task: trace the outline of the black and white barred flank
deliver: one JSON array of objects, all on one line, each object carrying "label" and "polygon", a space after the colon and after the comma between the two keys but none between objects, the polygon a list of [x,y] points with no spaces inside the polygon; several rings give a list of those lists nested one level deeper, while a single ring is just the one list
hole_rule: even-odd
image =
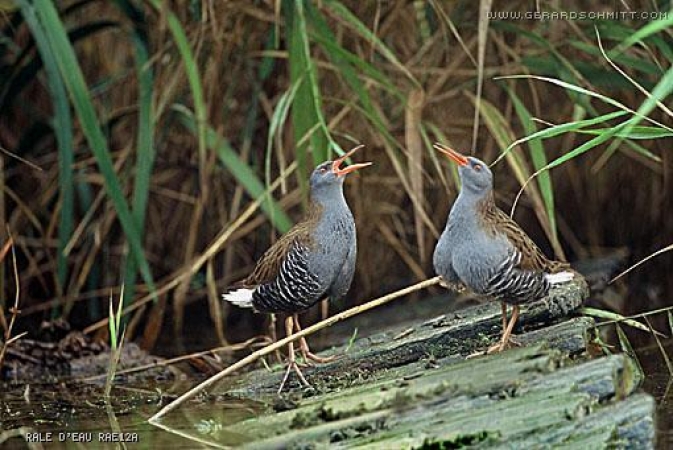
[{"label": "black and white barred flank", "polygon": [[260,312],[285,312],[292,313],[302,311],[308,308],[321,299],[325,290],[317,278],[307,267],[308,248],[300,244],[295,244],[288,252],[280,267],[278,274],[273,280],[255,287],[247,288],[240,288],[223,295],[223,299],[241,307],[251,307]]},{"label": "black and white barred flank", "polygon": [[571,271],[565,271],[552,274],[539,271],[523,270],[518,267],[522,258],[521,252],[515,250],[497,267],[488,281],[485,294],[512,304],[516,304],[539,299],[547,295],[552,285],[569,281],[573,279],[574,275]]}]

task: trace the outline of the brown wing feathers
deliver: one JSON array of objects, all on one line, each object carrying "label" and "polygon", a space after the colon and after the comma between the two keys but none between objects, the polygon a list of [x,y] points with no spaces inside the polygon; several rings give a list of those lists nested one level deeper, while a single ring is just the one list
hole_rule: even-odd
[{"label": "brown wing feathers", "polygon": [[549,260],[527,234],[505,213],[496,206],[492,194],[485,198],[480,208],[480,212],[482,216],[484,228],[489,231],[494,235],[500,232],[504,233],[507,238],[521,255],[521,260],[518,266],[520,269],[550,273],[554,273],[569,269],[570,265],[564,262]]},{"label": "brown wing feathers", "polygon": [[285,234],[268,249],[258,261],[254,269],[250,275],[236,284],[237,287],[254,287],[272,281],[278,274],[282,264],[293,247],[298,244],[308,248],[312,247],[313,243],[311,235],[311,229],[316,225],[322,211],[318,205],[311,204],[309,210],[305,219],[297,223]]}]

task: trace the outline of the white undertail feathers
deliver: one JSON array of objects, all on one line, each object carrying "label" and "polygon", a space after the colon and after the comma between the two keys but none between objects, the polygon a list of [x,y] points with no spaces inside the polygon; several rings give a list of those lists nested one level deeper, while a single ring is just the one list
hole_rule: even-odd
[{"label": "white undertail feathers", "polygon": [[553,285],[555,284],[559,284],[571,281],[574,277],[574,272],[570,271],[565,271],[552,274],[545,274],[545,277],[549,283]]},{"label": "white undertail feathers", "polygon": [[253,308],[253,297],[254,289],[244,288],[240,288],[229,292],[222,295],[223,300],[227,301],[239,307],[248,308]]}]

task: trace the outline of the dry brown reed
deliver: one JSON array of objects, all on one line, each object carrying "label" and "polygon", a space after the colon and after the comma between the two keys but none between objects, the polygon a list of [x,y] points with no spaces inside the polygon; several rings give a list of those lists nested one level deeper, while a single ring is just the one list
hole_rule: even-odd
[{"label": "dry brown reed", "polygon": [[[332,56],[310,31],[311,56],[316,68],[326,125],[333,137],[344,146],[354,141],[368,144],[362,157],[377,163],[367,174],[349,179],[346,193],[356,218],[360,247],[357,274],[345,307],[432,274],[431,254],[457,190],[449,166],[432,152],[431,143],[439,140],[493,162],[505,141],[526,134],[504,85],[515,91],[534,117],[559,124],[606,107],[570,95],[557,87],[526,80],[493,81],[494,76],[535,73],[571,78],[586,88],[598,90],[635,109],[644,98],[598,56],[585,48],[596,43],[592,24],[565,22],[489,23],[481,19],[475,2],[434,0],[420,6],[415,2],[341,2],[378,40],[366,36],[326,2],[311,2],[335,37],[335,43],[362,63],[356,73],[371,102],[368,113]],[[244,215],[252,200],[232,172],[222,164],[212,146],[201,156],[197,135],[186,127],[173,106],[194,107],[184,63],[168,24],[169,11],[177,16],[197,61],[209,127],[228,143],[261,180],[278,178],[297,158],[292,121],[283,122],[274,136],[268,135],[275,112],[291,85],[286,19],[279,2],[234,0],[217,2],[174,0],[159,11],[143,5],[151,52],[147,65],[154,70],[153,104],[155,161],[150,180],[143,247],[159,289],[159,301],[135,318],[134,327],[144,326],[144,346],[151,347],[162,333],[182,335],[193,321],[184,314],[190,303],[199,302],[201,314],[211,316],[220,341],[244,339],[219,326],[232,314],[241,319],[243,313],[218,309],[217,293],[245,274],[279,234],[262,210],[255,207],[223,245],[212,246],[224,228]],[[2,198],[0,224],[15,230],[25,314],[43,318],[51,311],[69,316],[76,324],[100,326],[109,287],[122,285],[122,268],[129,257],[127,243],[82,130],[76,122],[74,140],[75,228],[67,249],[68,276],[63,287],[58,284],[57,263],[59,212],[62,205],[57,147],[48,126],[53,112],[47,88],[34,76],[0,114],[1,145],[44,169],[41,173],[7,158],[0,167]],[[670,138],[642,144],[662,160],[656,163],[623,144],[616,156],[597,167],[602,150],[589,153],[551,171],[561,246],[571,259],[600,253],[606,248],[630,245],[636,260],[669,244],[673,235]],[[138,91],[129,18],[110,2],[89,1],[65,18],[72,29],[104,19],[118,24],[80,38],[75,47],[110,146],[111,155],[125,195],[130,199],[136,180]],[[498,203],[509,206],[526,175],[535,172],[525,147],[516,150],[517,160],[494,166]],[[545,209],[533,182],[515,217],[550,255],[553,250]],[[626,56],[647,61],[653,72],[620,65],[649,89],[669,62],[656,46],[628,48]],[[650,269],[631,273],[633,285],[655,286],[663,292],[672,292],[671,253],[651,262]],[[14,44],[0,59],[6,67],[23,68],[22,52],[30,44],[30,33],[22,23],[12,28],[8,15],[2,19],[6,37]],[[292,219],[300,217],[306,193],[296,177],[290,177],[274,196]],[[585,142],[588,137],[571,132],[545,142],[548,161]],[[503,136],[481,118],[473,139],[477,94],[503,116]],[[130,311],[151,302],[152,295],[142,282]],[[659,296],[637,310],[665,306],[671,299]],[[492,10],[524,7],[521,1],[508,6],[484,1]],[[4,279],[5,265],[0,276],[2,298],[12,289]],[[268,174],[265,168],[267,142],[272,144]],[[633,2],[633,8],[648,8],[648,2]],[[380,115],[380,127],[370,120],[373,113]],[[28,49],[27,58],[37,60],[35,49]],[[386,58],[382,45],[395,56]]]}]

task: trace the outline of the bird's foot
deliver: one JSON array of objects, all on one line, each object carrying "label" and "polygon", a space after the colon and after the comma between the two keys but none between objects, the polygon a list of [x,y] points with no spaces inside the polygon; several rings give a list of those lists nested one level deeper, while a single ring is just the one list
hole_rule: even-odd
[{"label": "bird's foot", "polygon": [[283,388],[287,381],[289,377],[290,372],[294,370],[298,377],[302,385],[307,387],[311,387],[310,383],[306,379],[300,369],[298,364],[294,361],[289,361],[288,365],[280,385],[277,392],[279,394],[282,392]]},{"label": "bird's foot", "polygon": [[300,338],[300,351],[303,358],[305,364],[311,366],[313,362],[320,364],[330,362],[338,358],[338,356],[334,355],[327,357],[321,357],[316,355],[311,352],[307,342],[304,338]]},{"label": "bird's foot", "polygon": [[339,358],[338,354],[326,357],[321,357],[314,354],[309,351],[306,352],[302,352],[302,356],[304,360],[307,364],[312,365],[311,361],[316,363],[321,364],[327,363],[335,360]]},{"label": "bird's foot", "polygon": [[496,344],[488,348],[486,354],[498,353],[503,351],[514,346],[521,346],[522,344],[511,334],[507,340],[501,340]]}]

